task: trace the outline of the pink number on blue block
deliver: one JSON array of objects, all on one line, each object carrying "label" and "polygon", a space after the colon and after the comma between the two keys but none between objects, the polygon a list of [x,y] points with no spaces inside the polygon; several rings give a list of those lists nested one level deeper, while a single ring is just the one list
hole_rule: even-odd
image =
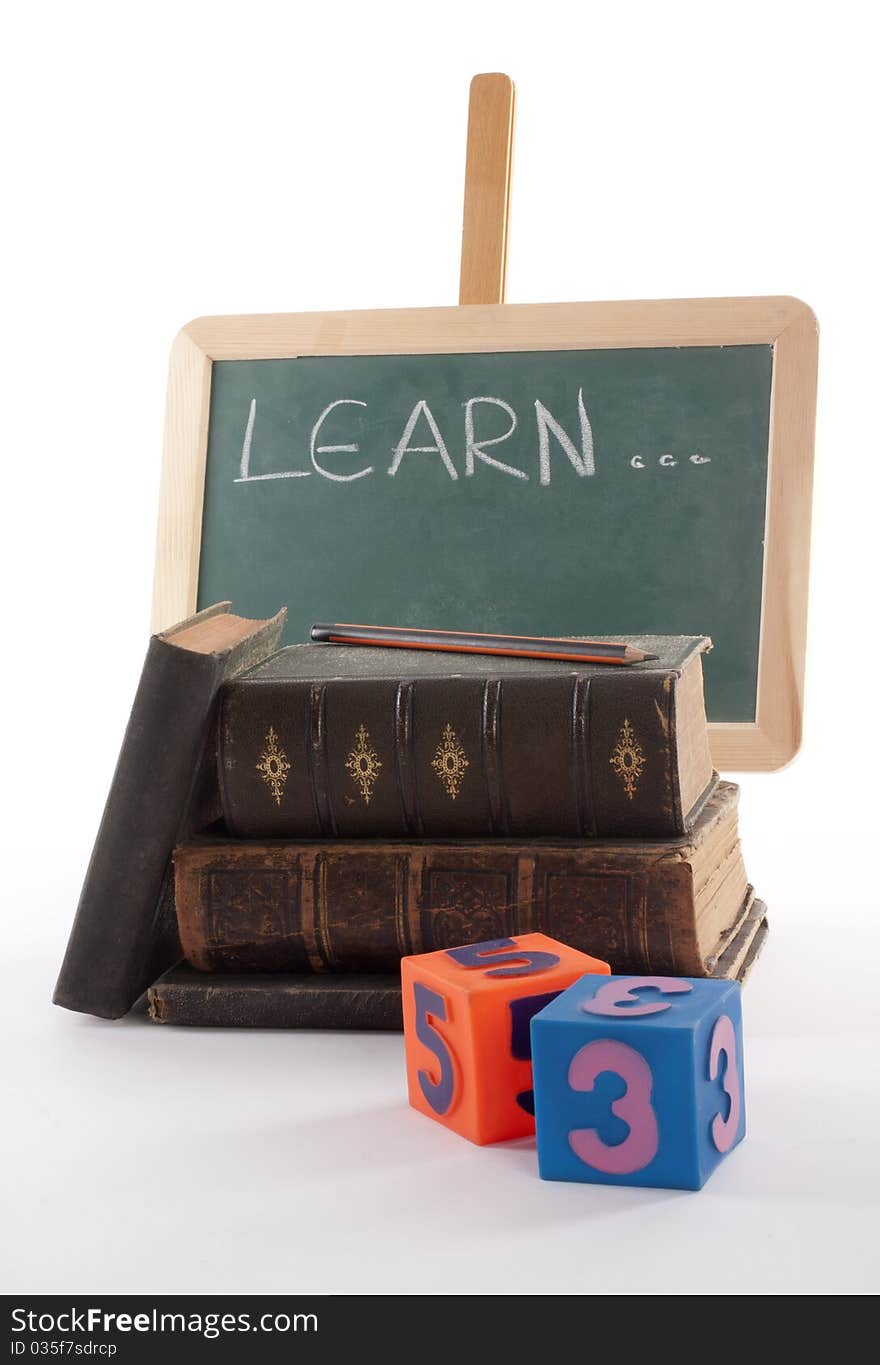
[{"label": "pink number on blue block", "polygon": [[[557,954],[529,949],[521,950],[512,938],[501,939],[474,944],[446,951],[446,955],[459,965],[468,969],[483,968],[487,977],[516,977],[532,975],[558,964],[560,960]],[[506,952],[499,952],[500,949],[511,949]],[[520,965],[501,965],[515,963]]]},{"label": "pink number on blue block", "polygon": [[454,1071],[451,1053],[445,1041],[428,1019],[429,1013],[442,1022],[447,1020],[446,1002],[443,997],[416,981],[413,988],[416,1013],[416,1035],[422,1043],[437,1059],[440,1069],[439,1079],[435,1082],[426,1070],[418,1070],[419,1085],[426,1100],[437,1115],[444,1115],[449,1109],[453,1098],[454,1082]]},{"label": "pink number on blue block", "polygon": [[658,1150],[659,1136],[656,1114],[651,1103],[653,1076],[647,1060],[633,1048],[616,1040],[602,1039],[583,1046],[573,1058],[569,1068],[568,1081],[572,1089],[583,1092],[591,1091],[600,1073],[610,1072],[620,1077],[626,1084],[625,1094],[611,1103],[611,1113],[623,1120],[630,1130],[624,1141],[616,1145],[606,1145],[592,1128],[574,1130],[568,1133],[569,1145],[582,1162],[606,1174],[625,1175],[641,1170],[652,1161]]},{"label": "pink number on blue block", "polygon": [[659,1013],[671,1008],[671,1001],[639,1001],[633,992],[646,988],[654,988],[663,994],[688,993],[692,991],[692,985],[682,979],[659,977],[637,977],[613,980],[602,986],[591,999],[582,1003],[581,1009],[592,1014],[617,1018],[643,1016]]},{"label": "pink number on blue block", "polygon": [[737,1040],[734,1026],[729,1016],[721,1014],[716,1021],[710,1039],[709,1062],[709,1078],[714,1081],[721,1071],[720,1058],[724,1054],[724,1062],[722,1087],[729,1100],[729,1110],[727,1118],[723,1119],[719,1111],[712,1120],[711,1129],[712,1139],[717,1150],[723,1154],[733,1146],[739,1126],[741,1114],[741,1092],[737,1058]]}]

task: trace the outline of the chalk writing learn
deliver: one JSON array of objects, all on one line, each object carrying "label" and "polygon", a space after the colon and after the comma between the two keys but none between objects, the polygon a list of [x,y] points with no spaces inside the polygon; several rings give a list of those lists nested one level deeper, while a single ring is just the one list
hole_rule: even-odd
[{"label": "chalk writing learn", "polygon": [[[470,396],[463,404],[463,472],[466,479],[475,476],[478,462],[503,475],[528,483],[536,473],[539,487],[550,487],[553,475],[553,450],[565,456],[569,467],[578,478],[592,478],[598,472],[592,425],[585,404],[582,387],[577,392],[577,441],[556,414],[538,398],[533,400],[536,446],[536,468],[531,472],[487,453],[487,447],[498,447],[512,437],[521,424],[514,408],[503,399],[489,395]],[[325,405],[311,428],[308,453],[311,468],[292,468],[257,474],[251,473],[251,460],[257,426],[257,398],[250,399],[244,430],[237,483],[307,477],[314,473],[334,483],[351,483],[375,473],[376,463],[368,463],[353,472],[340,473],[327,463],[327,457],[362,454],[359,441],[318,444],[320,433],[330,414],[340,407],[369,408],[365,400],[342,396]],[[391,460],[385,473],[391,478],[397,477],[414,456],[438,457],[451,481],[458,481],[459,473],[450,444],[442,432],[427,398],[421,398],[413,405],[401,428],[401,435],[391,451]],[[507,429],[493,435],[480,428],[479,407],[499,409],[508,419]],[[678,467],[679,459],[671,452],[661,452],[654,460],[663,469]],[[647,468],[648,460],[641,454],[633,454],[628,461],[633,471]],[[711,457],[696,452],[685,458],[693,465],[711,464]]]}]

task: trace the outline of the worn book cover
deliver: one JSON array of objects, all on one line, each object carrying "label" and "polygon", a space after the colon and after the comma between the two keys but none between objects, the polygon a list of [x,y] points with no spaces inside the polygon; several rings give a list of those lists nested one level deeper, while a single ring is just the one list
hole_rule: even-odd
[{"label": "worn book cover", "polygon": [[230,603],[220,603],[151,639],[54,995],[56,1005],[109,1018],[121,1017],[157,975],[180,957],[172,894],[170,858],[174,843],[218,814],[214,756],[215,704],[220,683],[259,662],[277,649],[286,612],[266,621],[247,620],[229,612]]},{"label": "worn book cover", "polygon": [[[307,1029],[402,1030],[400,973],[323,975],[283,973],[228,974],[202,973],[183,963],[167,972],[149,989],[148,998],[150,1018],[158,1024],[204,1027],[253,1027]],[[756,898],[734,932],[722,938],[720,953],[709,961],[711,977],[745,981],[765,942],[768,930],[765,904]]]},{"label": "worn book cover", "polygon": [[249,838],[483,837],[536,838],[674,837],[687,833],[713,784],[703,692],[701,655],[710,645],[704,636],[620,637],[659,657],[627,666],[315,644],[293,645],[222,689],[219,725],[219,778],[226,826],[232,835]]},{"label": "worn book cover", "polygon": [[360,841],[263,841],[200,838],[178,845],[174,855],[176,905],[181,943],[188,963],[204,971],[393,971],[401,956],[537,930],[611,963],[613,971],[706,975],[708,958],[748,906],[750,893],[737,832],[738,787],[721,781],[703,809],[691,835],[674,840]]},{"label": "worn book cover", "polygon": [[149,1017],[156,1023],[202,1026],[399,1031],[402,1027],[401,988],[400,973],[316,975],[310,974],[205,974],[182,963],[166,972],[148,991]]}]

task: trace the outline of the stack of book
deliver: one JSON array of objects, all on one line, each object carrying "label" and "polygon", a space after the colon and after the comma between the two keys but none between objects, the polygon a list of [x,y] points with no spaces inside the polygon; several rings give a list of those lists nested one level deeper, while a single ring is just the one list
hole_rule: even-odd
[{"label": "stack of book", "polygon": [[766,935],[765,909],[748,883],[737,833],[738,788],[713,772],[703,698],[702,659],[706,638],[673,636],[632,639],[657,658],[627,667],[315,644],[276,648],[283,618],[261,624],[233,617],[223,605],[153,640],[158,656],[144,674],[56,997],[76,1009],[76,983],[104,949],[84,927],[108,920],[95,901],[133,896],[122,884],[135,842],[136,866],[150,884],[131,922],[150,923],[165,960],[185,959],[154,982],[157,952],[139,966],[154,1020],[179,1023],[399,1027],[399,958],[408,954],[538,930],[607,961],[619,972],[744,978]]}]

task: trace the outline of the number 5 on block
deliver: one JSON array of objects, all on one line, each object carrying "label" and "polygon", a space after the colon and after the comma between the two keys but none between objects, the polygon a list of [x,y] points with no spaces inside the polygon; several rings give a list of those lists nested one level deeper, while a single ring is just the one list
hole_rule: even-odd
[{"label": "number 5 on block", "polygon": [[531,1019],[531,1031],[539,1168],[545,1179],[698,1189],[745,1133],[740,987],[736,982],[681,978],[585,976]]},{"label": "number 5 on block", "polygon": [[585,973],[608,975],[609,965],[540,934],[528,934],[404,958],[401,965],[409,1100],[414,1108],[478,1144],[492,1143],[534,1133],[529,1026],[532,1016]]}]

